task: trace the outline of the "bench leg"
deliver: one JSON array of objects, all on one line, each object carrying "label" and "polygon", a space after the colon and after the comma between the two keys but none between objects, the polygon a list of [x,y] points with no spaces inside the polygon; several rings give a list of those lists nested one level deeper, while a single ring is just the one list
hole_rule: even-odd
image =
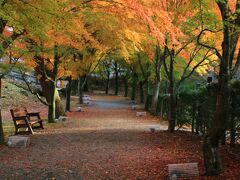
[{"label": "bench leg", "polygon": [[15,128],[15,135],[19,134],[18,133],[18,128]]},{"label": "bench leg", "polygon": [[43,122],[41,121],[39,121],[40,127],[42,129],[44,129],[43,124]]},{"label": "bench leg", "polygon": [[28,126],[28,129],[29,133],[34,134],[34,132],[30,123]]}]

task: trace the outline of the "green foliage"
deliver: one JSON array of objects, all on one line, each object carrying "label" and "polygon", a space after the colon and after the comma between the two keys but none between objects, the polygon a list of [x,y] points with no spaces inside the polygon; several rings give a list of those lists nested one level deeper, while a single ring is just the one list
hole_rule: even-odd
[{"label": "green foliage", "polygon": [[212,2],[209,0],[198,0],[193,2],[194,10],[195,8],[196,12],[194,16],[190,18],[183,24],[182,29],[184,33],[194,36],[192,37],[196,36],[194,34],[196,31],[196,29],[206,28],[211,29],[215,29],[218,27],[216,26],[221,27],[221,20],[217,17],[215,12],[214,9],[211,4]]}]

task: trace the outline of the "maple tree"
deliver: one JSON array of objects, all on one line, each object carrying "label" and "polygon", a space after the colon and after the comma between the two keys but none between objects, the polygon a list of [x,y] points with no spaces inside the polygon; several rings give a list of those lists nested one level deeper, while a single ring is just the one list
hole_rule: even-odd
[{"label": "maple tree", "polygon": [[[51,23],[49,14],[53,13],[53,8],[55,5],[54,1],[41,1],[41,3],[37,3],[36,7],[36,2],[32,2],[26,3],[22,1],[16,1],[12,0],[12,1],[1,0],[0,3],[0,58],[2,58],[5,52],[14,41],[24,34],[29,33],[42,36],[44,33],[44,29],[48,23]],[[1,122],[0,127],[0,135],[2,144],[4,140],[4,136],[2,126],[2,119],[0,119]],[[45,11],[46,13],[42,13]]]},{"label": "maple tree", "polygon": [[211,127],[204,141],[203,147],[204,153],[204,157],[206,170],[209,175],[215,175],[220,173],[223,169],[223,168],[218,152],[219,141],[225,134],[227,127],[229,111],[230,94],[229,87],[229,81],[231,77],[230,71],[234,70],[233,66],[235,54],[236,50],[238,53],[236,63],[237,64],[239,59],[240,53],[239,49],[237,49],[237,44],[239,39],[240,33],[238,29],[240,25],[240,12],[239,14],[240,6],[240,2],[239,0],[231,2],[227,0],[219,1],[217,0],[216,3],[221,13],[222,23],[223,28],[222,32],[223,40],[222,45],[222,49],[220,50],[214,46],[210,46],[204,43],[200,40],[204,32],[208,31],[213,32],[211,29],[203,29],[199,35],[198,43],[209,49],[213,50],[216,54],[220,61],[220,66],[218,84],[216,108],[213,121],[214,127]]}]

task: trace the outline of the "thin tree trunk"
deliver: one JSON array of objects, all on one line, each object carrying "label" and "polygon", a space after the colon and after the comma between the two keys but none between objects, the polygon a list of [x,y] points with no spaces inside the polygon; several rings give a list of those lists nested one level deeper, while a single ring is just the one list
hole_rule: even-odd
[{"label": "thin tree trunk", "polygon": [[163,114],[164,110],[163,112],[164,104],[164,99],[166,98],[162,98],[161,101],[161,110],[160,117],[163,118]]},{"label": "thin tree trunk", "polygon": [[72,84],[72,79],[71,75],[68,79],[68,83],[66,89],[66,107],[65,111],[70,111],[71,94]]},{"label": "thin tree trunk", "polygon": [[149,90],[149,81],[147,77],[146,82],[146,94],[145,107],[144,108],[147,112],[149,110],[149,106],[150,102],[148,101],[150,101]]},{"label": "thin tree trunk", "polygon": [[161,85],[161,70],[162,64],[166,59],[166,55],[165,57],[166,52],[166,48],[165,47],[164,52],[161,56],[160,49],[159,43],[156,47],[156,65],[155,70],[156,75],[154,76],[156,76],[156,80],[154,93],[152,99],[151,110],[152,108],[153,113],[157,113],[157,107],[159,96],[160,89]]},{"label": "thin tree trunk", "polygon": [[86,74],[83,78],[83,85],[82,90],[86,92],[90,91],[89,90],[88,85],[88,79]]},{"label": "thin tree trunk", "polygon": [[199,102],[197,102],[197,111],[196,126],[196,134],[199,134],[201,129],[202,119],[202,104],[201,106]]},{"label": "thin tree trunk", "polygon": [[174,89],[174,74],[173,76],[174,70],[174,65],[173,67],[174,59],[174,52],[172,52],[172,55],[170,59],[170,63],[169,76],[170,85],[169,83],[170,102],[170,106],[169,119],[169,124],[168,128],[169,132],[173,132],[175,131],[176,119],[176,99]]},{"label": "thin tree trunk", "polygon": [[107,79],[105,91],[105,94],[108,94],[109,90],[109,86],[110,78],[110,72],[108,70],[107,75]]},{"label": "thin tree trunk", "polygon": [[83,77],[79,76],[78,81],[78,96],[79,104],[83,104],[83,95],[82,82],[82,78]]},{"label": "thin tree trunk", "polygon": [[196,109],[196,104],[195,100],[194,100],[192,108],[192,121],[191,125],[192,123],[192,127],[191,130],[192,128],[192,133],[194,133],[195,125]]},{"label": "thin tree trunk", "polygon": [[119,76],[118,72],[119,74],[118,69],[118,65],[115,61],[115,69],[114,67],[115,71],[115,95],[118,95],[119,84],[118,79],[118,74]]},{"label": "thin tree trunk", "polygon": [[[161,102],[161,118],[163,118],[164,114],[164,109],[166,113],[167,111],[168,108],[166,107],[167,105],[166,106],[167,102],[166,104],[167,100],[166,98],[163,98]],[[168,81],[165,81],[165,94],[167,94],[169,89],[168,85]]]},{"label": "thin tree trunk", "polygon": [[144,103],[144,91],[143,84],[142,80],[139,84],[140,90],[140,102],[143,103]]},{"label": "thin tree trunk", "polygon": [[124,97],[127,97],[128,95],[128,79],[126,75],[124,82]]},{"label": "thin tree trunk", "polygon": [[157,107],[159,96],[160,88],[161,84],[160,80],[161,79],[157,80],[155,87],[154,95],[153,95],[151,108],[153,111],[153,113],[156,113],[157,111]]},{"label": "thin tree trunk", "polygon": [[132,79],[132,89],[131,100],[135,100],[136,98],[136,89],[137,79],[137,75],[134,73],[133,72]]}]

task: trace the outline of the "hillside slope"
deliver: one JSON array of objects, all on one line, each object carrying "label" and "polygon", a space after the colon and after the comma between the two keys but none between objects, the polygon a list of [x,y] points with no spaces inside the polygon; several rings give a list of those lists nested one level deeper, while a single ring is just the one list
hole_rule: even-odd
[{"label": "hillside slope", "polygon": [[24,90],[24,89],[17,86],[12,82],[6,79],[3,79],[2,82],[2,107],[1,105],[3,121],[7,120],[11,120],[10,111],[10,109],[18,107],[23,106],[27,107],[28,110],[33,112],[34,111],[40,111],[42,115],[46,116],[46,113],[47,107],[40,102],[35,95],[32,94],[28,91]]}]

